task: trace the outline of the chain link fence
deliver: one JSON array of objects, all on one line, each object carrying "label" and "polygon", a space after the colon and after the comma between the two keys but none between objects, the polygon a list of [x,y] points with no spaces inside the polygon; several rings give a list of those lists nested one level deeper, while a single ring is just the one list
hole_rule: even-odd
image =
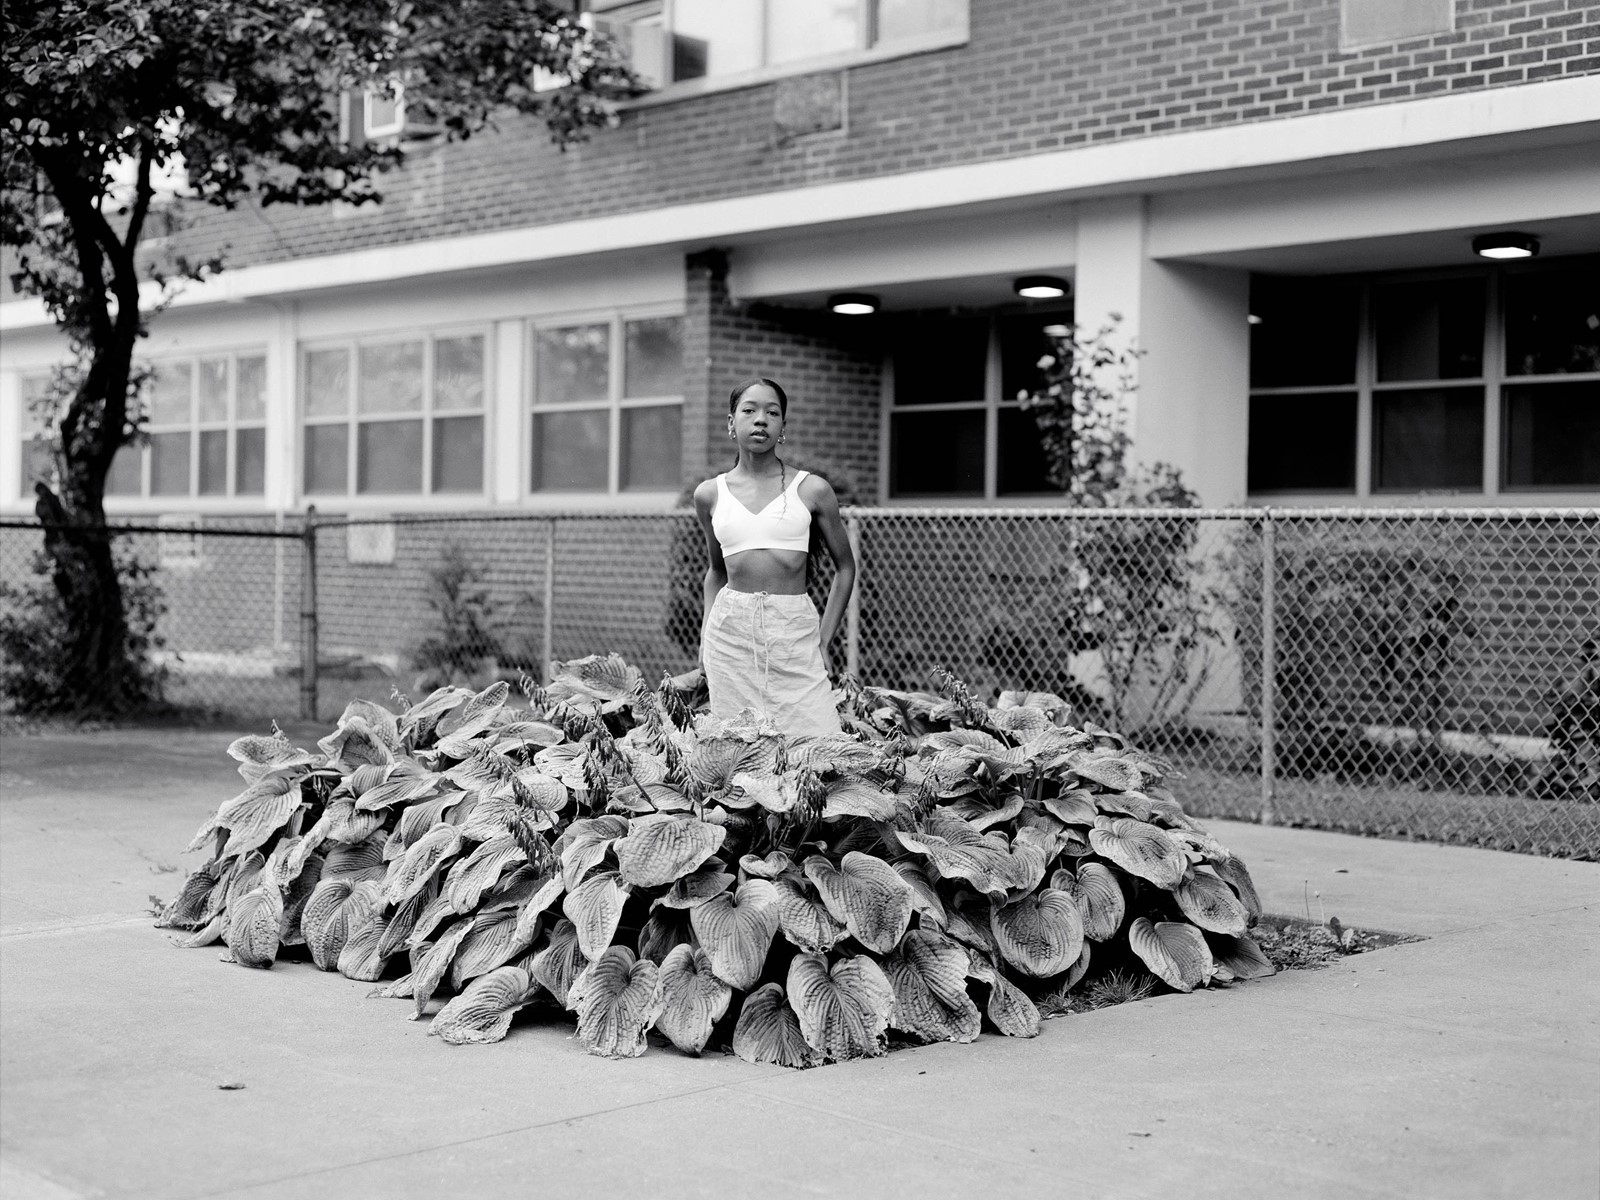
[{"label": "chain link fence", "polygon": [[[925,690],[934,665],[945,664],[982,696],[1004,688],[1058,692],[1083,716],[1170,758],[1184,774],[1183,801],[1199,813],[1600,859],[1600,510],[1134,510],[846,508],[859,583],[831,659],[873,686]],[[351,697],[418,696],[438,685],[542,675],[548,661],[615,650],[650,675],[689,670],[697,653],[705,547],[692,513],[674,512],[364,519],[311,524],[225,521],[121,529],[123,549],[153,568],[165,608],[157,624],[169,702],[251,721],[297,716],[331,720]],[[37,525],[0,527],[0,569],[12,607],[41,542]],[[811,586],[819,604],[831,579],[819,562]]]}]

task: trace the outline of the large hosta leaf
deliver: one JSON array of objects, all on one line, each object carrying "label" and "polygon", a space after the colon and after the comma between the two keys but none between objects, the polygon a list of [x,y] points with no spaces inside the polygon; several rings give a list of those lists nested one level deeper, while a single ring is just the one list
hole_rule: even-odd
[{"label": "large hosta leaf", "polygon": [[775,774],[781,739],[775,736],[758,736],[750,740],[735,736],[701,737],[689,758],[688,765],[691,774],[708,794],[732,787],[735,775],[745,773],[758,778]]},{"label": "large hosta leaf", "polygon": [[230,857],[248,852],[262,846],[288,822],[290,816],[302,802],[298,781],[281,775],[269,775],[221,807],[215,819],[215,825],[229,830],[229,837],[220,857]]},{"label": "large hosta leaf", "polygon": [[439,825],[432,829],[407,850],[391,870],[385,886],[385,899],[391,904],[399,904],[427,886],[444,863],[461,850],[462,840],[458,829],[452,825]]},{"label": "large hosta leaf", "polygon": [[282,894],[276,884],[267,878],[260,885],[240,897],[230,905],[227,915],[225,939],[236,960],[246,966],[268,968],[273,964],[279,946],[283,912]]},{"label": "large hosta leaf", "polygon": [[747,879],[734,892],[724,892],[690,910],[691,927],[708,954],[714,973],[734,988],[749,989],[760,978],[769,948],[778,927],[777,890],[771,882],[761,879]]},{"label": "large hosta leaf", "polygon": [[558,853],[561,860],[567,889],[574,891],[586,874],[603,860],[613,844],[628,833],[629,823],[627,818],[612,815],[574,821],[558,842]]},{"label": "large hosta leaf", "polygon": [[583,954],[578,942],[576,929],[570,920],[559,920],[551,932],[548,943],[531,959],[530,969],[535,980],[551,993],[563,1007],[571,1009],[569,994],[574,979],[589,965],[589,961]]},{"label": "large hosta leaf", "polygon": [[708,1042],[714,1025],[725,1013],[732,995],[732,989],[714,974],[709,957],[701,948],[680,944],[671,951],[659,966],[660,1011],[655,1027],[668,1037],[679,1049],[692,1054],[699,1054]]},{"label": "large hosta leaf", "polygon": [[331,971],[337,969],[339,958],[352,932],[369,924],[381,901],[379,883],[368,881],[352,884],[347,878],[323,878],[302,911],[301,928],[315,964],[322,970]]},{"label": "large hosta leaf", "polygon": [[1069,789],[1054,797],[1047,797],[1042,802],[1045,809],[1066,824],[1088,826],[1093,825],[1099,811],[1090,793],[1076,789]]},{"label": "large hosta leaf", "polygon": [[726,871],[724,862],[718,858],[710,858],[689,874],[677,880],[657,902],[661,906],[684,909],[692,908],[727,890],[735,881],[735,877]]},{"label": "large hosta leaf", "polygon": [[648,958],[660,967],[675,948],[692,942],[693,934],[688,910],[662,907],[654,909],[641,928],[638,940],[638,953],[640,958]]},{"label": "large hosta leaf", "polygon": [[857,779],[846,778],[826,783],[826,795],[821,816],[828,821],[850,816],[864,817],[873,820],[890,820],[901,803],[894,792],[886,792],[871,783]]},{"label": "large hosta leaf", "polygon": [[616,842],[614,847],[622,879],[633,886],[648,888],[670,884],[695,870],[721,846],[727,832],[725,827],[706,823],[691,816],[659,814],[636,818],[629,822],[628,834]]},{"label": "large hosta leaf", "polygon": [[560,872],[554,870],[548,875],[535,879],[530,897],[520,907],[518,921],[518,939],[532,939],[536,934],[538,925],[542,920],[542,914],[564,893],[564,879]]},{"label": "large hosta leaf", "polygon": [[1001,835],[994,833],[984,835],[942,807],[935,807],[928,815],[920,830],[907,831],[897,830],[899,840],[908,850],[925,856],[943,878],[965,879],[979,891],[994,895],[1005,895],[1012,870],[1009,847]]},{"label": "large hosta leaf", "polygon": [[1142,785],[1144,777],[1140,767],[1134,762],[1117,754],[1098,751],[1084,751],[1069,756],[1066,767],[1080,778],[1099,784],[1113,792],[1125,792],[1138,789]]},{"label": "large hosta leaf", "polygon": [[1088,835],[1094,851],[1128,872],[1169,891],[1177,887],[1188,867],[1187,857],[1167,833],[1155,826],[1129,817],[1109,818],[1100,815]]},{"label": "large hosta leaf", "polygon": [[1212,865],[1217,874],[1233,887],[1250,918],[1259,917],[1263,911],[1261,902],[1244,862],[1235,856],[1227,856],[1213,861]]},{"label": "large hosta leaf", "polygon": [[510,834],[503,834],[482,843],[469,855],[453,864],[447,875],[445,889],[453,909],[459,913],[466,913],[477,906],[485,890],[493,886],[507,867],[526,861],[526,855]]},{"label": "large hosta leaf", "polygon": [[1007,1037],[1034,1037],[1040,1032],[1041,1015],[1030,998],[1005,977],[988,956],[982,953],[973,953],[970,958],[969,975],[988,985],[991,991],[984,1011],[996,1029]]},{"label": "large hosta leaf", "polygon": [[437,898],[437,891],[431,886],[423,889],[395,908],[388,918],[378,949],[379,956],[388,957],[396,953],[407,945],[419,920]]},{"label": "large hosta leaf", "polygon": [[339,973],[351,979],[372,983],[380,978],[385,968],[385,958],[380,951],[387,923],[380,910],[380,906],[375,905],[367,920],[359,924],[351,921],[348,937],[339,954],[337,965]]},{"label": "large hosta leaf", "polygon": [[237,739],[229,745],[226,752],[239,763],[239,773],[248,783],[255,783],[272,771],[284,772],[291,768],[310,765],[317,761],[318,755],[295,747],[282,734],[274,736],[247,735]]},{"label": "large hosta leaf", "polygon": [[1196,867],[1173,894],[1182,912],[1193,924],[1206,931],[1233,936],[1241,936],[1246,932],[1249,920],[1247,912],[1230,886],[1206,867]]},{"label": "large hosta leaf", "polygon": [[1072,896],[1079,909],[1084,928],[1084,936],[1093,941],[1102,942],[1112,938],[1120,927],[1126,912],[1126,902],[1120,885],[1110,868],[1100,862],[1085,862],[1075,871],[1063,867],[1052,875],[1051,886]]},{"label": "large hosta leaf", "polygon": [[458,991],[466,981],[507,963],[525,951],[534,939],[520,940],[517,935],[518,924],[516,912],[511,909],[477,916],[468,935],[462,942],[451,966],[451,983]]},{"label": "large hosta leaf", "polygon": [[205,913],[209,899],[221,875],[220,863],[213,862],[190,873],[177,897],[165,907],[155,923],[157,928],[197,929],[206,923]]},{"label": "large hosta leaf", "polygon": [[646,1032],[659,1016],[658,967],[647,959],[637,959],[628,946],[611,946],[575,980],[568,997],[578,1014],[578,1038],[592,1054],[610,1057],[636,1057],[644,1052]]},{"label": "large hosta leaf", "polygon": [[1082,951],[1084,932],[1082,919],[1075,901],[1067,893],[1047,887],[1039,893],[993,908],[991,926],[997,949],[1006,962],[1024,974],[1039,978],[1058,974],[1070,967]]},{"label": "large hosta leaf", "polygon": [[439,1010],[427,1032],[451,1044],[491,1043],[506,1037],[513,1014],[530,1000],[535,992],[527,972],[517,966],[504,966],[478,978],[464,991]]},{"label": "large hosta leaf", "polygon": [[801,1030],[799,1019],[786,1001],[783,988],[775,983],[768,983],[750,993],[743,1003],[733,1036],[732,1045],[736,1056],[753,1063],[768,1063],[797,1068],[813,1066],[823,1061],[822,1055],[811,1047]]},{"label": "large hosta leaf", "polygon": [[913,907],[924,927],[931,925],[942,928],[949,922],[945,907],[936,889],[921,865],[911,860],[901,860],[893,864],[894,868],[912,889]]},{"label": "large hosta leaf", "polygon": [[640,672],[615,653],[602,656],[597,654],[554,665],[555,669],[549,689],[553,696],[605,702],[627,700],[642,679]]},{"label": "large hosta leaf", "polygon": [[1186,992],[1207,981],[1214,971],[1214,961],[1204,936],[1196,927],[1185,922],[1152,922],[1140,916],[1129,927],[1128,938],[1130,947],[1152,972],[1175,989]]},{"label": "large hosta leaf", "polygon": [[383,844],[379,836],[373,835],[360,842],[337,845],[325,855],[323,870],[323,880],[344,879],[352,883],[381,880],[386,872],[381,859]]},{"label": "large hosta leaf", "polygon": [[780,929],[790,943],[804,951],[825,952],[847,933],[844,926],[834,919],[827,906],[810,883],[792,875],[776,879],[776,908]]},{"label": "large hosta leaf", "polygon": [[627,894],[619,885],[615,873],[603,872],[588,879],[566,895],[562,906],[564,915],[573,922],[583,955],[593,961],[610,945],[618,926]]},{"label": "large hosta leaf", "polygon": [[787,992],[807,1043],[827,1060],[838,1060],[884,1054],[884,1040],[889,1016],[895,1004],[894,990],[878,964],[866,956],[846,957],[829,968],[826,958],[820,954],[800,953],[791,962],[787,979]]},{"label": "large hosta leaf", "polygon": [[413,971],[414,1017],[422,1017],[428,1002],[443,980],[463,941],[472,930],[473,922],[471,918],[462,918],[449,927],[425,952]]},{"label": "large hosta leaf", "polygon": [[1210,946],[1214,960],[1218,966],[1227,969],[1236,979],[1247,980],[1270,976],[1276,973],[1276,968],[1264,954],[1257,943],[1247,936],[1234,936],[1214,934],[1206,939]]},{"label": "large hosta leaf", "polygon": [[805,873],[813,882],[834,919],[842,923],[864,947],[884,954],[896,946],[908,927],[913,907],[913,893],[910,885],[885,861],[857,851],[845,853],[838,868],[819,854],[804,862]]},{"label": "large hosta leaf", "polygon": [[977,1037],[982,1022],[979,1011],[967,993],[965,985],[969,964],[968,952],[949,939],[933,931],[914,930],[907,933],[897,949],[883,960],[883,971],[894,991],[894,1003],[889,1022],[892,1027],[928,1041],[970,1042]]}]

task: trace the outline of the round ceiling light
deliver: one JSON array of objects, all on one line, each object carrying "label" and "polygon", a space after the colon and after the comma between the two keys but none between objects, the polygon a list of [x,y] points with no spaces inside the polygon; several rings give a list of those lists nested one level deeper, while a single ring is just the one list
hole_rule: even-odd
[{"label": "round ceiling light", "polygon": [[840,293],[829,297],[828,305],[832,312],[842,315],[871,315],[879,309],[879,299],[874,295],[863,293]]},{"label": "round ceiling light", "polygon": [[1066,280],[1057,277],[1044,275],[1030,275],[1017,278],[1012,286],[1018,295],[1028,299],[1057,299],[1066,296],[1071,288]]},{"label": "round ceiling light", "polygon": [[1539,254],[1540,244],[1536,237],[1524,233],[1507,231],[1479,235],[1473,239],[1472,248],[1477,255],[1496,260],[1531,258]]}]

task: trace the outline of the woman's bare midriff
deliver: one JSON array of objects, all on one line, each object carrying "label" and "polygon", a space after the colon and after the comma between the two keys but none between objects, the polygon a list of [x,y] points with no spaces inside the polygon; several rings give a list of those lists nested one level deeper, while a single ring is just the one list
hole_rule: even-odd
[{"label": "woman's bare midriff", "polygon": [[727,574],[727,586],[734,591],[751,593],[764,592],[774,595],[798,595],[806,592],[807,554],[800,551],[768,549],[751,549],[724,557]]}]

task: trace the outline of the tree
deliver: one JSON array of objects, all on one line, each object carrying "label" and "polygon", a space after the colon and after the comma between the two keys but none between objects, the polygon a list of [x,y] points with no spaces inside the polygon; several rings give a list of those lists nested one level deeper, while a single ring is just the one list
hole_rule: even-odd
[{"label": "tree", "polygon": [[0,241],[16,254],[15,286],[42,299],[71,344],[75,359],[55,420],[57,485],[36,487],[53,587],[67,615],[70,664],[57,709],[125,711],[140,700],[139,674],[104,516],[104,484],[115,453],[141,436],[134,350],[150,313],[141,307],[141,275],[169,286],[221,270],[221,260],[175,261],[157,272],[141,261],[141,242],[160,208],[157,182],[167,175],[183,181],[176,211],[194,205],[369,203],[380,200],[379,179],[405,160],[402,145],[341,139],[339,97],[364,90],[398,97],[450,139],[465,139],[506,113],[540,117],[563,147],[611,117],[613,100],[635,91],[635,81],[613,43],[578,24],[571,5],[547,0],[343,0],[323,6],[260,0],[7,0],[0,21],[5,82],[0,87],[0,145],[5,189],[0,208]]}]

